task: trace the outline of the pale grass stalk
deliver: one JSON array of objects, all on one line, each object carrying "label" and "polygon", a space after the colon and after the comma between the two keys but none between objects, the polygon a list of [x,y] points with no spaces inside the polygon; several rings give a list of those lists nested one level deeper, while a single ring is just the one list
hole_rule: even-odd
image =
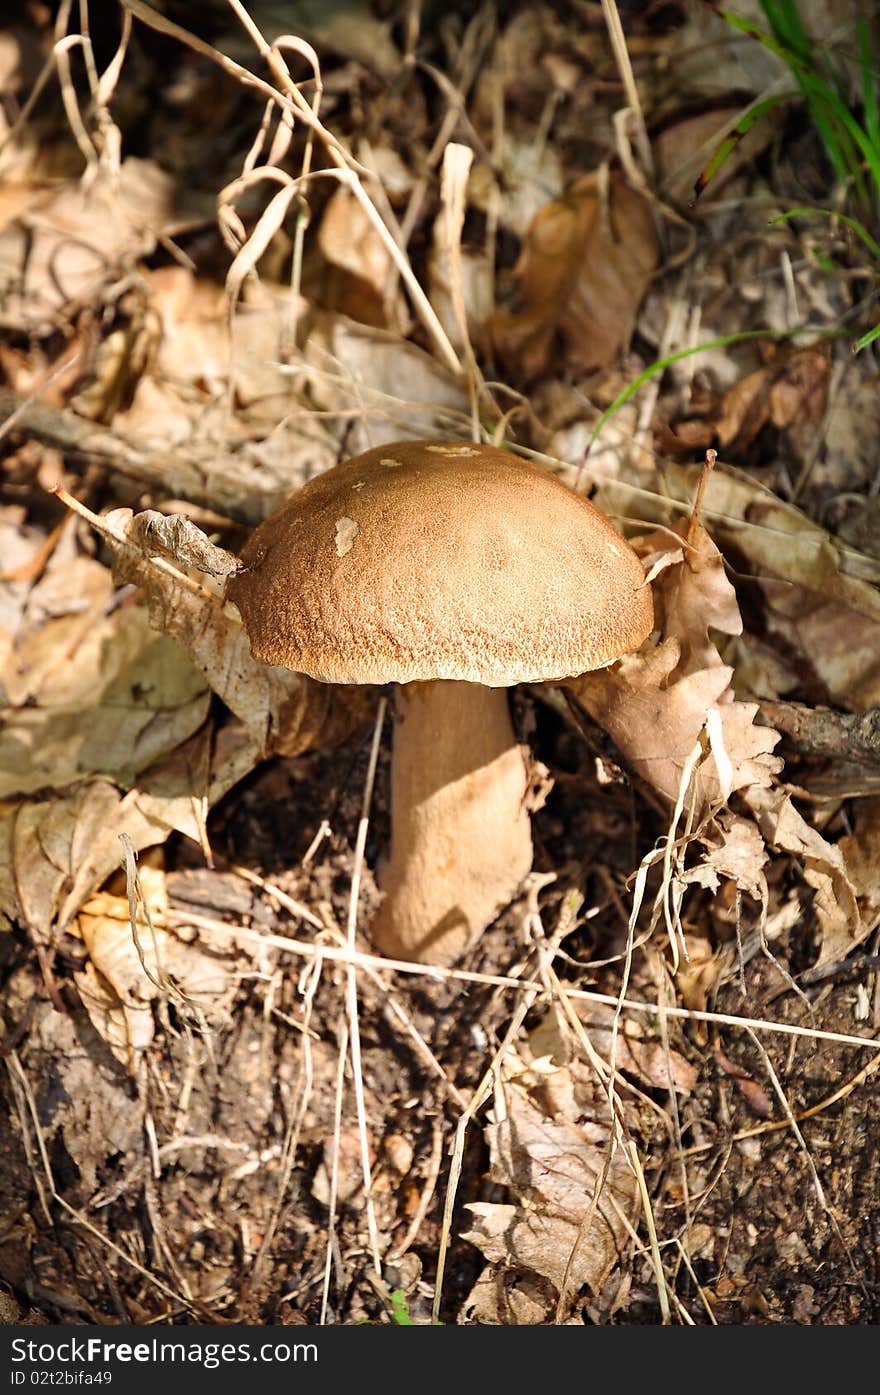
[{"label": "pale grass stalk", "polygon": [[445,1269],[458,1186],[462,1170],[465,1139],[468,1126],[484,1103],[498,1078],[498,1069],[504,1055],[514,1040],[529,1010],[540,995],[540,988],[534,982],[514,1012],[503,1037],[490,1062],[474,1091],[471,1101],[457,1123],[443,1212],[437,1260],[434,1297],[432,1307],[432,1322],[438,1323]]},{"label": "pale grass stalk", "polygon": [[[195,51],[209,58],[245,85],[253,87],[285,111],[293,105],[300,120],[322,140],[336,169],[322,174],[334,174],[350,188],[398,269],[420,317],[446,366],[458,377],[461,373],[459,360],[408,260],[363,188],[358,174],[368,174],[321,122],[290,77],[289,73],[275,46],[269,46],[242,5],[232,4],[283,90],[277,89],[188,30],[167,19],[140,0],[120,0],[125,7],[150,27],[177,39]],[[310,47],[300,40],[285,35],[286,42],[303,53]]]},{"label": "pale grass stalk", "polygon": [[653,176],[653,158],[642,106],[628,51],[624,32],[615,0],[602,0],[602,10],[608,31],[612,49],[624,89],[627,105],[632,111],[635,122],[635,139],[644,170],[649,179]]},{"label": "pale grass stalk", "polygon": [[703,1308],[708,1318],[710,1325],[717,1326],[718,1324],[704,1288],[699,1281],[693,1267],[689,1254],[678,1237],[673,1237],[673,1242],[677,1248],[681,1259],[693,1283]]},{"label": "pale grass stalk", "polygon": [[362,1073],[358,1011],[357,973],[352,957],[356,952],[356,935],[360,886],[369,821],[369,814],[388,699],[383,696],[379,701],[365,780],[362,811],[357,832],[348,908],[347,929],[347,948],[349,955],[347,978],[347,1003],[350,1050],[361,1152],[367,1222],[374,1265],[377,1275],[381,1278],[381,1259],[379,1249],[379,1237],[372,1194],[372,1178]]},{"label": "pale grass stalk", "polygon": [[[541,1001],[553,1002],[553,995],[533,980],[523,980],[512,976],[494,975],[393,959],[371,954],[321,946],[275,934],[254,931],[248,926],[216,920],[196,913],[170,912],[156,919],[158,923],[172,926],[191,925],[246,943],[272,946],[291,954],[311,958],[321,955],[327,959],[359,967],[435,979],[443,979],[513,989],[522,993],[534,992]],[[746,1028],[814,1041],[823,1041],[875,1050],[880,1049],[880,1039],[833,1032],[763,1019],[672,1006],[664,1007],[642,1001],[565,986],[564,996],[574,1001],[623,1007],[644,1016],[657,1017],[662,1011],[672,1018],[738,1028]]]},{"label": "pale grass stalk", "polygon": [[473,152],[470,148],[451,141],[444,152],[441,174],[441,210],[444,231],[442,248],[445,255],[448,289],[465,362],[471,408],[471,437],[474,442],[481,441],[481,401],[497,418],[498,410],[489,393],[471,342],[463,291],[461,239],[465,215],[468,178],[473,159]]},{"label": "pale grass stalk", "polygon": [[[459,1108],[464,1109],[467,1102],[447,1076],[441,1064],[436,1057],[406,1011],[388,991],[387,985],[376,971],[363,962],[360,966],[381,993],[384,1016],[395,1019],[410,1037],[420,1058],[439,1079],[452,1100]],[[230,870],[252,884],[259,887],[282,907],[319,930],[331,933],[340,943],[345,943],[334,927],[326,924],[304,906],[275,885],[249,869],[238,864],[230,864]]]},{"label": "pale grass stalk", "polygon": [[660,1252],[655,1221],[643,1169],[638,1154],[638,1150],[634,1140],[629,1140],[626,1149],[638,1186],[644,1219],[649,1233],[650,1251],[660,1305],[663,1325],[668,1325],[671,1320],[669,1297]]},{"label": "pale grass stalk", "polygon": [[346,1063],[349,1036],[347,1024],[343,1018],[337,1036],[337,1068],[334,1092],[333,1143],[328,1204],[327,1239],[319,1320],[319,1325],[326,1325],[329,1301],[333,1254],[336,1247],[336,1222],[339,1174],[341,1125]]},{"label": "pale grass stalk", "polygon": [[105,108],[114,94],[123,66],[132,30],[132,15],[124,10],[122,14],[122,31],[117,49],[98,81],[94,96],[96,107]]},{"label": "pale grass stalk", "polygon": [[[62,100],[71,130],[86,163],[86,178],[90,177],[98,167],[99,159],[97,150],[84,125],[72,80],[69,53],[72,48],[80,47],[89,53],[93,68],[93,57],[90,40],[82,34],[67,35],[73,0],[61,0],[54,28],[55,40],[53,51],[58,71]],[[89,61],[86,60],[87,71],[90,71]]]},{"label": "pale grass stalk", "polygon": [[[438,1322],[446,1260],[458,1185],[461,1175],[467,1127],[487,1098],[491,1088],[500,1082],[499,1068],[504,1056],[515,1038],[529,1010],[542,994],[541,986],[534,978],[526,985],[515,979],[509,981],[525,989],[524,997],[513,1013],[502,1040],[474,1091],[472,1098],[457,1123],[452,1157],[443,1213],[432,1310],[432,1321]],[[571,928],[566,920],[561,920],[561,927],[547,945],[537,947],[539,972],[551,966],[559,947],[557,940]]]}]

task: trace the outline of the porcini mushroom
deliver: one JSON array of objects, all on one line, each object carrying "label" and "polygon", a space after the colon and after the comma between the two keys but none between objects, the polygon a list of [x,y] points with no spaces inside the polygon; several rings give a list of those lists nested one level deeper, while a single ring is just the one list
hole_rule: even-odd
[{"label": "porcini mushroom", "polygon": [[651,594],[635,553],[601,511],[542,467],[490,446],[436,441],[405,441],[372,449],[315,477],[256,529],[241,554],[242,568],[228,583],[227,596],[238,606],[255,656],[331,684],[398,684],[391,776],[391,847],[376,876],[384,896],[370,934],[379,950],[394,957],[444,964],[462,954],[513,897],[532,863],[527,763],[512,726],[506,689],[516,683],[561,680],[605,665],[641,644],[653,626]]}]

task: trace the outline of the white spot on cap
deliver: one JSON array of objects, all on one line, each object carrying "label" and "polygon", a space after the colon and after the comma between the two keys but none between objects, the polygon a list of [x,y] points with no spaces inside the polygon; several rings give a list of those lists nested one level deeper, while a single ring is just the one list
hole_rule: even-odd
[{"label": "white spot on cap", "polygon": [[401,461],[392,457],[385,457],[380,459],[380,464],[388,468],[399,468],[403,465]]},{"label": "white spot on cap", "polygon": [[620,557],[622,554],[620,550],[614,543],[609,541],[607,545],[609,549],[615,556]]},{"label": "white spot on cap", "polygon": [[351,486],[353,491],[357,491],[363,489],[365,485],[365,481],[361,480],[356,482]]},{"label": "white spot on cap", "polygon": [[336,548],[337,554],[340,558],[348,553],[352,549],[355,539],[359,532],[359,525],[353,520],[347,517],[340,517],[336,523]]},{"label": "white spot on cap", "polygon": [[439,454],[460,457],[465,457],[477,454],[476,448],[465,444],[448,443],[450,444],[431,444],[426,447],[427,451]]}]

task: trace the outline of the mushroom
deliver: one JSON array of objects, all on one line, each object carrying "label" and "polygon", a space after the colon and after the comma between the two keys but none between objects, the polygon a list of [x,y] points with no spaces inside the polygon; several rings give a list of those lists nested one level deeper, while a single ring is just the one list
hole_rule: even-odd
[{"label": "mushroom", "polygon": [[238,607],[255,657],[332,684],[398,684],[391,775],[391,847],[376,873],[383,898],[370,934],[380,951],[393,957],[447,964],[469,947],[514,895],[533,862],[527,797],[529,769],[511,722],[506,689],[517,683],[564,679],[606,665],[641,644],[653,627],[652,599],[637,556],[601,511],[542,467],[490,445],[408,440],[372,449],[315,477],[258,527],[241,552],[242,569],[228,581],[227,596]]}]

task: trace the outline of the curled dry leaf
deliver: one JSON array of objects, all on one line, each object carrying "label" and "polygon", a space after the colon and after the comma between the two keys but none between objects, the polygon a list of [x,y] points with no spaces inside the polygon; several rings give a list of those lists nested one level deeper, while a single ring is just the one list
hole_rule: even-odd
[{"label": "curled dry leaf", "polygon": [[[674,1048],[665,1049],[658,1032],[652,1032],[645,1022],[625,1018],[620,1019],[615,1052],[615,1067],[630,1075],[646,1088],[667,1090],[671,1087],[681,1095],[688,1095],[696,1085],[697,1070]],[[561,1112],[576,1113],[573,1082],[569,1071],[559,1071],[558,1065],[568,1064],[577,1072],[583,1068],[570,1060],[571,1051],[555,1010],[551,1008],[540,1023],[529,1033],[528,1044],[532,1057],[555,1063],[556,1069],[547,1084],[547,1091]],[[609,1003],[576,1004],[576,1011],[598,1056],[610,1063],[614,1009]],[[566,1095],[560,1099],[560,1089],[567,1087]]]},{"label": "curled dry leaf", "polygon": [[739,449],[746,449],[768,423],[783,430],[800,421],[818,422],[824,409],[831,364],[828,353],[822,349],[810,348],[792,354],[784,353],[780,362],[763,366],[743,378],[725,393],[714,433],[721,446],[726,447],[735,441]]},{"label": "curled dry leaf", "polygon": [[[552,1071],[536,1071],[512,1052],[504,1060],[495,1097],[495,1119],[485,1129],[490,1151],[490,1180],[511,1190],[511,1203],[477,1202],[468,1204],[474,1222],[463,1237],[479,1248],[491,1264],[509,1272],[511,1282],[524,1272],[550,1283],[548,1317],[563,1290],[570,1297],[586,1286],[595,1293],[604,1283],[627,1239],[626,1218],[633,1219],[637,1206],[636,1183],[630,1168],[619,1153],[612,1155],[606,1097],[589,1072],[578,1063]],[[548,1101],[569,1099],[575,1108],[571,1113],[556,1111]]]},{"label": "curled dry leaf", "polygon": [[223,1019],[235,994],[238,978],[215,951],[208,955],[197,942],[185,943],[158,924],[168,907],[164,868],[155,854],[141,861],[137,872],[140,891],[133,933],[128,898],[106,889],[85,902],[74,922],[90,955],[86,967],[75,975],[80,995],[96,1030],[122,1064],[134,1072],[138,1055],[151,1044],[154,1028],[153,1003],[160,997],[173,999],[180,1014],[202,1024]]},{"label": "curled dry leaf", "polygon": [[[151,630],[145,612],[133,605],[112,605],[113,586],[109,573],[97,563],[82,558],[73,570],[85,584],[78,594],[82,606],[23,630],[7,676],[8,711],[0,738],[0,798],[32,793],[45,788],[60,789],[97,773],[124,784],[189,738],[206,719],[209,697],[204,678],[174,641]],[[34,592],[45,597],[57,579],[53,572]],[[66,573],[68,586],[74,581],[69,568]]]},{"label": "curled dry leaf", "polygon": [[2,322],[20,332],[46,333],[56,327],[56,318],[65,308],[95,303],[101,287],[115,278],[120,269],[152,251],[171,210],[172,179],[151,161],[127,158],[118,171],[102,168],[91,182],[70,181],[32,206],[0,233],[0,276],[9,288],[3,303]]},{"label": "curled dry leaf", "polygon": [[496,312],[487,323],[487,334],[500,360],[526,379],[549,374],[563,361],[568,371],[585,372],[610,365],[629,340],[637,311],[660,259],[650,202],[615,173],[609,177],[606,194],[599,176],[593,172],[577,181],[563,197],[545,206],[532,222],[515,272],[523,304],[521,312]]},{"label": "curled dry leaf", "polygon": [[[703,747],[693,775],[692,796],[697,820],[711,807],[725,803],[732,792],[752,785],[769,786],[783,764],[772,752],[780,737],[772,729],[753,725],[758,704],[735,701],[731,687],[733,670],[723,664],[709,629],[737,635],[743,627],[734,591],[724,571],[723,558],[703,528],[679,523],[675,529],[646,540],[640,545],[656,575],[652,586],[659,643],[624,659],[611,668],[584,675],[570,685],[591,716],[611,734],[629,765],[671,804],[678,798],[683,774],[698,741]],[[657,568],[664,552],[672,552],[673,564]],[[686,539],[684,548],[675,539]]]},{"label": "curled dry leaf", "polygon": [[206,575],[226,577],[240,570],[241,565],[238,559],[224,549],[212,543],[205,533],[184,516],[162,514],[154,510],[146,510],[131,517],[128,509],[108,514],[108,522],[124,522],[122,515],[129,515],[126,536],[148,556],[157,555],[174,561],[184,567],[194,567]]}]

